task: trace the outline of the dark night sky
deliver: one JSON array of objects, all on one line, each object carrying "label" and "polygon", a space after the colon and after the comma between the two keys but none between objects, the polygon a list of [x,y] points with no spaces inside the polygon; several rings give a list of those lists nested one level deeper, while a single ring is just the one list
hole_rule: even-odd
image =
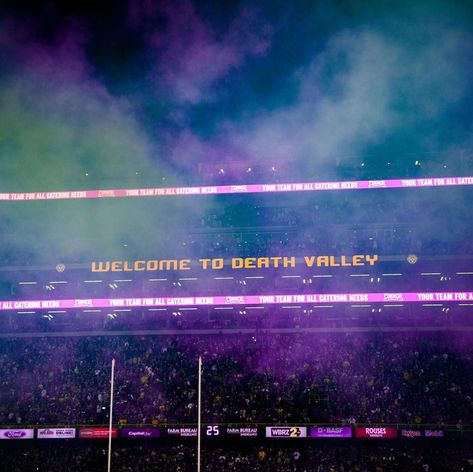
[{"label": "dark night sky", "polygon": [[[334,178],[355,178],[336,174],[341,167],[366,162],[372,166],[390,164],[400,173],[418,159],[434,174],[437,167],[446,175],[470,174],[472,149],[473,3],[462,1],[400,1],[392,2],[341,0],[319,1],[177,1],[122,0],[94,2],[2,2],[0,13],[0,185],[3,191],[35,191],[90,188],[161,185],[163,175],[171,182],[186,182],[202,164],[226,168],[231,181],[231,169],[243,166],[299,170],[312,179],[331,172]],[[126,217],[114,217],[109,234],[120,232]],[[75,222],[74,234],[83,235],[86,227]],[[97,211],[97,221],[103,222],[109,209]],[[36,210],[31,207],[24,219],[32,218]],[[16,221],[12,226],[23,233],[25,229]]]},{"label": "dark night sky", "polygon": [[7,2],[0,12],[0,51],[2,73],[0,83],[0,156],[6,186],[19,191],[32,185],[24,169],[55,188],[72,185],[77,174],[87,170],[96,177],[120,178],[160,167],[182,175],[194,172],[200,162],[238,161],[254,165],[295,164],[314,171],[347,159],[412,160],[412,156],[439,155],[453,164],[461,151],[471,153],[472,105],[471,89],[473,48],[471,2],[372,2],[340,1],[318,2],[208,2],[139,0],[136,1],[98,2]]}]

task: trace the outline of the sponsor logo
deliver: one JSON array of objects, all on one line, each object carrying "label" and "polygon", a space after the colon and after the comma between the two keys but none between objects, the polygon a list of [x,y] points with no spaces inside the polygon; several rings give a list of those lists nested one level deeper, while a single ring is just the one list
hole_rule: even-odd
[{"label": "sponsor logo", "polygon": [[225,303],[228,304],[234,304],[232,303],[239,304],[243,304],[244,302],[244,297],[242,296],[229,296],[225,298]]},{"label": "sponsor logo", "polygon": [[76,299],[74,302],[74,307],[93,307],[93,301],[90,299]]},{"label": "sponsor logo", "polygon": [[302,427],[293,426],[289,427],[266,427],[266,437],[285,437],[289,438],[307,437],[307,427]]},{"label": "sponsor logo", "polygon": [[231,188],[231,192],[247,192],[247,186],[245,185],[232,185]]},{"label": "sponsor logo", "polygon": [[414,254],[409,254],[406,259],[409,264],[413,264],[417,263],[418,259],[418,256]]},{"label": "sponsor logo", "polygon": [[369,181],[368,186],[371,188],[375,188],[386,187],[386,182],[383,180],[371,180],[373,181]]},{"label": "sponsor logo", "polygon": [[16,438],[22,438],[26,436],[26,432],[24,431],[8,431],[4,433],[4,436],[11,439]]},{"label": "sponsor logo", "polygon": [[192,437],[197,436],[197,428],[168,428],[166,432],[170,435],[175,435],[183,437]]},{"label": "sponsor logo", "polygon": [[30,439],[34,437],[34,430],[32,429],[12,429],[10,430],[0,430],[0,439]]},{"label": "sponsor logo", "polygon": [[396,428],[390,427],[357,427],[355,431],[356,437],[361,438],[397,438],[397,432]]},{"label": "sponsor logo", "polygon": [[421,437],[421,431],[419,430],[401,430],[401,436],[410,438]]},{"label": "sponsor logo", "polygon": [[[108,438],[109,436],[109,429],[107,428],[83,428],[79,430],[79,438]],[[112,428],[112,435],[111,433],[112,438],[116,438],[118,435],[118,429],[116,428]]]},{"label": "sponsor logo", "polygon": [[114,197],[115,195],[115,191],[113,190],[101,190],[98,192],[98,196],[101,197]]},{"label": "sponsor logo", "polygon": [[392,301],[397,301],[395,302],[402,301],[403,301],[403,294],[401,293],[385,293],[383,296],[383,301],[387,302]]},{"label": "sponsor logo", "polygon": [[444,437],[444,431],[442,430],[425,430],[424,435],[425,433],[425,437]]},{"label": "sponsor logo", "polygon": [[311,428],[310,432],[310,436],[317,438],[317,437],[324,438],[337,438],[352,437],[352,428],[348,426],[342,427],[315,427]]},{"label": "sponsor logo", "polygon": [[366,428],[365,430],[368,435],[372,436],[385,435],[386,433],[386,428]]},{"label": "sponsor logo", "polygon": [[126,427],[121,430],[121,437],[140,438],[154,438],[159,437],[159,428],[130,428]]},{"label": "sponsor logo", "polygon": [[75,428],[47,428],[45,429],[38,429],[37,436],[39,438],[76,438],[76,433]]},{"label": "sponsor logo", "polygon": [[257,428],[248,427],[244,428],[233,428],[229,427],[228,429],[227,427],[227,434],[231,435],[235,435],[247,437],[255,437],[258,435]]}]

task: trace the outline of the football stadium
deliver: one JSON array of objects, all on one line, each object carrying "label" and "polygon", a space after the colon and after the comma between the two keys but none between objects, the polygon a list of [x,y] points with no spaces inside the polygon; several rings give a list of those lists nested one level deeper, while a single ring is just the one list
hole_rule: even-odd
[{"label": "football stadium", "polygon": [[471,144],[473,39],[472,10],[466,2],[400,2],[391,10],[371,2],[205,2],[181,0],[175,2],[121,1],[102,4],[7,2],[1,9],[0,164],[0,470],[12,472],[178,471],[345,472],[452,472],[473,470],[473,152]]}]

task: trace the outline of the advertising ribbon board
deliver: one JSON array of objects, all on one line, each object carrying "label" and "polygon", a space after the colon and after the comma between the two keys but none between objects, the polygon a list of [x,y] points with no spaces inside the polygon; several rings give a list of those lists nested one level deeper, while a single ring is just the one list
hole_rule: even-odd
[{"label": "advertising ribbon board", "polygon": [[125,427],[120,430],[120,436],[123,438],[134,438],[138,439],[145,438],[157,438],[160,436],[159,432],[159,428],[147,428],[129,427]]},{"label": "advertising ribbon board", "polygon": [[197,437],[197,428],[195,427],[168,427],[164,429],[166,436],[173,437]]},{"label": "advertising ribbon board", "polygon": [[325,427],[315,426],[310,428],[310,438],[352,438],[352,428],[348,426],[340,427]]},{"label": "advertising ribbon board", "polygon": [[367,438],[386,439],[397,438],[397,428],[392,427],[369,426],[371,427],[355,427],[355,438]]},{"label": "advertising ribbon board", "polygon": [[37,439],[68,439],[76,437],[76,428],[41,428],[37,430]]},{"label": "advertising ribbon board", "polygon": [[34,429],[4,429],[0,430],[0,439],[33,439],[34,437]]},{"label": "advertising ribbon board", "polygon": [[[105,439],[109,437],[109,429],[101,427],[92,427],[88,428],[79,428],[79,438],[86,439]],[[118,438],[118,428],[112,428],[112,438]]]},{"label": "advertising ribbon board", "polygon": [[307,438],[307,428],[299,426],[286,426],[284,427],[266,427],[266,438]]}]

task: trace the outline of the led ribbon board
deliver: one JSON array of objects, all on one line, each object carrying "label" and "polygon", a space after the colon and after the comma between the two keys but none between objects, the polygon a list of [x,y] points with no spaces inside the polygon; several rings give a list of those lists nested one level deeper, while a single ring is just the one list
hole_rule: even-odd
[{"label": "led ribbon board", "polygon": [[335,303],[339,304],[348,303],[396,303],[405,302],[412,303],[441,304],[442,302],[459,303],[473,302],[473,292],[419,292],[385,293],[374,293],[309,294],[291,295],[233,295],[209,297],[208,296],[180,297],[132,298],[67,299],[57,300],[20,300],[0,301],[0,310],[11,310],[38,309],[42,310],[57,309],[70,309],[107,308],[111,309],[127,307],[174,307],[252,305],[268,304],[273,305]]},{"label": "led ribbon board", "polygon": [[50,192],[10,193],[0,193],[0,200],[11,201],[58,200],[67,200],[107,198],[176,196],[220,194],[271,193],[330,191],[396,188],[414,188],[460,186],[473,186],[473,176],[466,177],[448,177],[413,179],[364,180],[356,181],[340,181],[318,182],[266,184],[232,185],[184,187],[154,188],[124,189],[64,191]]}]

